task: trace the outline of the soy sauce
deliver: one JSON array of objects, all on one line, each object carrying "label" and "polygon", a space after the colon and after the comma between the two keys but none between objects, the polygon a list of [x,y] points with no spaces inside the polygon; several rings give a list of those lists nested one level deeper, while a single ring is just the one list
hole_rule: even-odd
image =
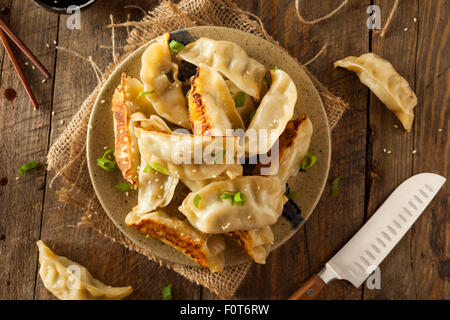
[{"label": "soy sauce", "polygon": [[12,101],[15,99],[17,95],[16,91],[12,88],[8,88],[4,90],[4,96],[7,100]]}]

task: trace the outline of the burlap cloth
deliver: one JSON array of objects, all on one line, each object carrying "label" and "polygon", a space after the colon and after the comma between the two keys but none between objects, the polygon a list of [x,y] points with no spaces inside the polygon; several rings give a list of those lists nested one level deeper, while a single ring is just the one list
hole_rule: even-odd
[{"label": "burlap cloth", "polygon": [[[114,60],[103,74],[96,88],[84,102],[65,130],[50,149],[47,159],[49,169],[55,170],[56,176],[62,179],[64,187],[57,191],[60,201],[73,204],[83,209],[80,226],[85,225],[93,228],[104,236],[146,256],[151,260],[175,271],[190,280],[209,289],[224,299],[232,296],[244,278],[252,263],[248,263],[227,268],[222,273],[212,273],[204,269],[175,264],[157,258],[150,252],[139,247],[120,232],[108,217],[97,200],[89,177],[86,159],[86,137],[89,118],[95,100],[104,82],[117,64],[136,49],[162,33],[193,26],[204,25],[214,25],[234,28],[255,34],[275,43],[274,39],[267,34],[257,17],[238,8],[232,0],[182,0],[175,4],[171,2],[163,2],[157,7],[151,11],[139,22],[128,22],[121,25],[135,28],[130,32],[124,55],[120,57],[116,56]],[[311,75],[312,79],[319,91],[323,100],[331,129],[335,127],[347,105],[342,100],[329,92],[315,77]]]}]

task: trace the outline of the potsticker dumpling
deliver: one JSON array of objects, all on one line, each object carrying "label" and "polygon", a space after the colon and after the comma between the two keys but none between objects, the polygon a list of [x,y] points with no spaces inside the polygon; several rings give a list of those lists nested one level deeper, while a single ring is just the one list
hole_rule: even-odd
[{"label": "potsticker dumpling", "polygon": [[206,38],[201,38],[185,46],[183,50],[178,55],[178,57],[191,63],[197,66],[203,63],[211,67],[222,74],[234,83],[241,90],[253,97],[259,100],[260,93],[266,70],[262,64],[255,60],[249,57],[247,53],[241,47],[234,43],[229,41],[219,41]]},{"label": "potsticker dumpling", "polygon": [[[244,127],[248,127],[252,113],[256,110],[255,104],[250,96],[244,92],[239,89],[232,81],[226,79],[226,83],[232,97],[235,102],[235,106],[237,111],[240,115],[244,123]],[[236,103],[238,95],[243,95],[244,99],[243,98],[242,104],[237,105]]]},{"label": "potsticker dumpling", "polygon": [[134,133],[135,122],[131,120],[132,114],[137,112],[143,115],[144,118],[156,113],[149,100],[144,96],[137,98],[139,93],[143,91],[143,86],[140,81],[125,74],[122,74],[121,83],[116,89],[113,95],[112,104],[112,110],[114,123],[115,141],[115,156],[116,162],[125,180],[129,182],[133,188],[137,188],[138,176],[138,167],[140,159],[137,140]]},{"label": "potsticker dumpling", "polygon": [[[178,73],[178,65],[172,61],[172,59],[168,43],[171,34],[167,33],[155,40],[145,51],[142,56],[142,65],[140,75],[144,84],[145,94],[153,105],[156,111],[160,116],[177,125],[186,128],[190,128],[187,111],[186,101],[181,88],[181,82],[177,79]],[[173,76],[173,82],[170,81],[167,74],[171,72]]]},{"label": "potsticker dumpling", "polygon": [[260,104],[247,129],[245,145],[247,153],[251,156],[258,154],[265,154],[270,150],[281,134],[284,130],[289,120],[293,117],[295,105],[297,100],[297,90],[295,85],[289,75],[280,69],[275,70],[271,69],[270,72],[272,80],[272,84]]},{"label": "potsticker dumpling", "polygon": [[274,235],[270,226],[267,226],[262,228],[253,230],[245,231],[236,231],[228,233],[226,235],[237,241],[242,247],[247,254],[257,263],[261,264],[265,264],[267,256],[269,255],[272,243],[274,242]]},{"label": "potsticker dumpling", "polygon": [[135,212],[129,213],[125,220],[127,225],[164,242],[180,251],[198,263],[203,267],[208,269],[213,272],[221,272],[224,268],[225,260],[224,253],[226,246],[223,236],[217,235],[205,235],[194,228],[185,221],[161,211],[156,211],[146,214],[139,214]]},{"label": "potsticker dumpling", "polygon": [[[302,162],[308,151],[313,133],[313,124],[305,114],[296,119],[289,121],[285,129],[279,139],[278,148],[278,157],[272,157],[279,160],[274,163],[270,162],[266,164],[258,163],[252,174],[259,175],[271,176],[277,179],[284,188],[289,177],[298,175]],[[275,152],[273,149],[270,153]]]},{"label": "potsticker dumpling", "polygon": [[[282,212],[286,199],[282,194],[282,190],[280,185],[276,180],[259,176],[244,176],[229,180],[225,180],[211,183],[196,192],[191,192],[185,199],[179,209],[188,219],[191,224],[199,230],[205,233],[214,234],[236,231],[258,229],[276,223]],[[245,200],[239,203],[231,201],[233,199],[225,195],[235,194],[238,193],[241,200]]]},{"label": "potsticker dumpling", "polygon": [[367,86],[385,105],[389,110],[393,111],[404,127],[407,132],[411,132],[412,123],[414,119],[414,114],[413,109],[417,103],[417,97],[406,80],[397,73],[392,64],[373,53],[367,53],[358,57],[350,56],[335,62],[333,67],[342,67],[354,72],[357,74],[361,82]]},{"label": "potsticker dumpling", "polygon": [[39,259],[40,265],[39,274],[46,289],[56,296],[58,299],[65,300],[120,300],[132,293],[132,287],[113,287],[106,285],[92,276],[86,268],[64,257],[57,255],[48,248],[43,241],[39,240],[37,243],[39,250]]},{"label": "potsticker dumpling", "polygon": [[244,129],[244,125],[240,115],[237,111],[235,107],[234,101],[230,93],[225,81],[219,73],[205,64],[201,63],[197,69],[197,74],[193,77],[191,89],[188,94],[189,118],[195,135],[209,134],[222,136],[227,134],[227,129]]}]

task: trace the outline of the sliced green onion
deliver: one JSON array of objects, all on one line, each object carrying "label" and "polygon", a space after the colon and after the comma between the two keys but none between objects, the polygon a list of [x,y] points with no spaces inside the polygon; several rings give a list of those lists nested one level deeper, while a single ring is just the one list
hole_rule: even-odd
[{"label": "sliced green onion", "polygon": [[250,123],[255,115],[256,111],[256,110],[252,111],[252,112],[249,117],[249,121]]},{"label": "sliced green onion", "polygon": [[243,92],[241,91],[237,93],[235,100],[235,106],[238,107],[242,107],[244,105],[245,99],[246,94]]},{"label": "sliced green onion", "polygon": [[97,158],[97,165],[103,169],[108,172],[110,172],[114,171],[115,168],[116,170],[117,165],[116,165],[114,157],[113,152],[111,149],[107,149],[101,158]]},{"label": "sliced green onion", "polygon": [[233,197],[233,199],[235,203],[239,203],[242,207],[245,204],[246,198],[244,194],[240,192],[236,192]]},{"label": "sliced green onion", "polygon": [[222,161],[225,157],[226,153],[226,149],[222,150],[222,152],[218,152],[217,155],[216,153],[212,161],[213,164],[223,163]]},{"label": "sliced green onion", "polygon": [[150,238],[150,236],[151,235],[147,234],[145,236],[146,239]]},{"label": "sliced green onion", "polygon": [[171,51],[177,53],[181,51],[185,46],[181,43],[174,40],[173,40],[169,43],[169,47]]},{"label": "sliced green onion", "polygon": [[165,287],[162,290],[162,296],[163,300],[172,300],[171,285],[169,285]]},{"label": "sliced green onion", "polygon": [[201,197],[198,193],[194,198],[194,204],[196,208],[198,208],[200,200],[201,200]]},{"label": "sliced green onion", "polygon": [[127,192],[131,190],[131,187],[129,183],[123,183],[121,184],[115,185],[115,188],[120,191],[123,192]]},{"label": "sliced green onion", "polygon": [[278,70],[279,69],[278,66],[274,66],[273,70]]},{"label": "sliced green onion", "polygon": [[341,178],[342,177],[338,176],[334,178],[331,183],[331,195],[332,197],[336,197],[338,196],[339,188],[339,182]]},{"label": "sliced green onion", "polygon": [[311,168],[315,164],[317,160],[317,156],[313,154],[308,150],[308,151],[305,157],[302,162],[301,169],[301,171],[306,171]]},{"label": "sliced green onion", "polygon": [[137,95],[136,99],[139,99],[141,96],[146,95],[147,95],[155,93],[155,90],[150,90],[152,91],[145,91],[141,92]]},{"label": "sliced green onion", "polygon": [[153,169],[165,175],[169,175],[169,170],[160,164],[154,161],[152,161],[151,164],[150,164]]},{"label": "sliced green onion", "polygon": [[34,160],[32,161],[27,163],[23,165],[18,169],[18,173],[22,175],[24,173],[35,168],[37,168],[37,164]]},{"label": "sliced green onion", "polygon": [[297,198],[300,194],[299,192],[292,192],[294,193],[290,193],[288,196],[289,199],[293,199]]},{"label": "sliced green onion", "polygon": [[147,172],[146,173],[150,172],[150,171],[152,168],[148,163],[145,168],[144,167],[143,172]]}]

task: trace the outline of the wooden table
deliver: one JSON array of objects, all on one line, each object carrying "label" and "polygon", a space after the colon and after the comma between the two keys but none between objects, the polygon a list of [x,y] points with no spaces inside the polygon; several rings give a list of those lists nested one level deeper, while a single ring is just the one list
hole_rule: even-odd
[{"label": "wooden table", "polygon": [[[449,0],[410,1],[402,0],[386,35],[383,39],[366,27],[367,9],[373,0],[353,0],[333,18],[312,26],[301,24],[297,19],[293,0],[239,0],[240,7],[260,16],[269,33],[302,62],[309,61],[327,41],[329,47],[310,67],[312,72],[336,94],[342,96],[351,106],[333,133],[333,155],[330,177],[341,176],[338,198],[331,198],[328,185],[312,217],[289,242],[272,253],[266,265],[253,265],[235,298],[285,299],[309,277],[320,270],[324,264],[365,222],[396,186],[411,175],[422,172],[434,172],[448,177],[449,169],[448,127],[449,111]],[[34,111],[4,50],[0,48],[1,77],[0,140],[0,178],[8,178],[8,184],[0,187],[0,299],[54,299],[43,286],[37,274],[38,267],[36,241],[42,239],[59,254],[66,256],[86,266],[95,276],[111,285],[132,285],[135,289],[132,299],[159,299],[161,288],[173,284],[173,297],[180,299],[215,299],[215,295],[116,243],[112,243],[88,228],[75,228],[81,211],[57,202],[55,191],[61,186],[57,181],[50,187],[54,173],[45,171],[45,158],[50,146],[66,126],[84,99],[96,85],[96,78],[88,65],[78,58],[55,49],[54,39],[61,46],[91,57],[103,70],[111,59],[111,51],[99,45],[111,46],[111,32],[103,27],[110,22],[110,13],[119,21],[141,18],[142,12],[136,9],[123,9],[124,5],[139,5],[146,9],[152,8],[157,1],[122,0],[100,1],[81,13],[81,30],[69,30],[66,26],[66,16],[59,16],[39,8],[31,1],[0,0],[0,7],[10,8],[2,11],[1,16],[40,59],[54,76],[43,84],[41,74],[27,65],[22,55],[18,54],[41,105],[40,111]],[[355,288],[345,282],[334,282],[321,293],[322,299],[450,299],[450,285],[448,184],[381,266],[381,289]],[[394,115],[350,72],[332,68],[332,62],[349,55],[358,55],[372,51],[388,59],[409,82],[419,98],[413,130],[409,135],[401,129]],[[334,0],[302,1],[310,6],[301,10],[306,17],[314,18],[325,14],[338,5]],[[16,180],[18,167],[31,160],[41,163],[39,169],[27,173]],[[375,0],[381,8],[383,25],[393,4],[393,0]],[[3,90],[14,87],[19,96],[12,102],[3,98]],[[121,45],[126,37],[126,30],[117,30],[116,41]]]}]

